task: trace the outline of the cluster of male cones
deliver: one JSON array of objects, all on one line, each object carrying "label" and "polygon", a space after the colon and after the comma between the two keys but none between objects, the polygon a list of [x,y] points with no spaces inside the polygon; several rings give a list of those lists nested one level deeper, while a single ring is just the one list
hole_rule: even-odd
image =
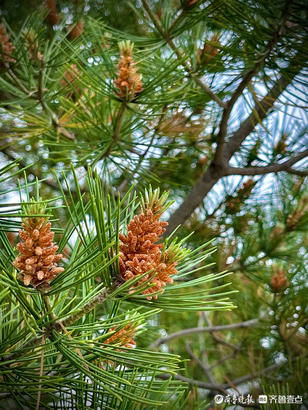
[{"label": "cluster of male cones", "polygon": [[115,85],[118,90],[117,94],[120,98],[130,100],[134,99],[135,96],[143,90],[142,86],[141,75],[137,73],[137,69],[134,61],[133,60],[133,44],[129,41],[124,41],[119,43],[120,53],[120,59],[118,65],[119,70],[118,77],[114,82]]},{"label": "cluster of male cones", "polygon": [[[177,263],[185,251],[174,241],[165,248],[163,243],[158,243],[165,231],[165,226],[169,224],[160,220],[161,215],[171,203],[166,202],[168,194],[160,195],[159,188],[154,191],[150,188],[141,199],[141,211],[131,219],[127,227],[127,235],[120,233],[119,273],[121,282],[136,279],[129,290],[130,293],[141,292],[146,295],[148,300],[155,299],[163,292],[166,284],[174,282],[171,276],[178,272],[176,268]],[[63,258],[63,254],[57,254],[58,246],[53,242],[54,234],[50,229],[51,225],[45,213],[46,207],[39,202],[32,201],[29,205],[24,205],[25,214],[30,216],[24,218],[22,228],[19,232],[20,241],[17,246],[19,253],[13,263],[19,272],[19,278],[27,286],[31,285],[35,287],[48,287],[51,280],[65,269],[56,265]],[[116,334],[110,338],[109,343],[114,339]]]},{"label": "cluster of male cones", "polygon": [[[19,232],[20,241],[17,246],[19,254],[12,264],[20,271],[19,279],[23,281],[24,285],[29,286],[30,284],[35,287],[47,287],[52,279],[65,269],[56,265],[63,258],[63,254],[57,254],[58,247],[53,241],[55,233],[50,231],[51,225],[47,217],[41,216],[30,216],[23,219],[22,228]],[[28,215],[44,215],[45,207],[33,201],[29,206],[24,206]]]},{"label": "cluster of male cones", "polygon": [[130,288],[130,292],[133,293],[144,285],[145,288],[142,293],[146,295],[148,300],[157,299],[158,295],[162,293],[166,284],[174,282],[171,276],[177,273],[176,267],[178,258],[181,251],[179,247],[174,244],[165,249],[163,244],[158,242],[165,231],[165,227],[168,223],[159,220],[162,214],[169,204],[166,204],[167,194],[159,195],[159,190],[146,192],[145,197],[141,202],[141,212],[133,217],[127,228],[127,235],[120,234],[120,258],[119,256],[121,278],[125,281],[141,276],[139,280]]},{"label": "cluster of male cones", "polygon": [[[171,242],[167,248],[161,243],[157,243],[165,231],[166,222],[160,221],[160,217],[170,204],[167,200],[168,194],[160,195],[159,189],[153,191],[151,187],[140,200],[141,210],[138,215],[134,216],[127,226],[127,235],[120,234],[120,253],[119,257],[121,282],[136,278],[133,285],[129,288],[129,293],[142,292],[148,300],[155,299],[163,292],[166,284],[174,282],[171,276],[177,273],[176,264],[186,251],[175,241]],[[51,225],[46,214],[46,206],[42,205],[42,201],[33,201],[23,205],[24,214],[28,215],[23,219],[22,228],[19,232],[20,241],[17,246],[19,253],[12,264],[19,272],[19,279],[27,286],[43,288],[49,287],[51,280],[65,269],[56,265],[63,258],[63,254],[57,254],[58,246],[53,242],[54,234],[51,230]],[[138,326],[137,322],[132,322],[121,328],[117,326],[110,328],[111,335],[104,341],[104,345],[113,345],[122,348],[132,349],[137,344],[134,340]],[[108,361],[109,365],[114,365],[113,361]]]},{"label": "cluster of male cones", "polygon": [[273,275],[271,278],[270,284],[273,292],[275,293],[282,292],[287,288],[290,284],[287,277],[287,273],[283,268],[282,266],[273,265],[272,270],[273,268]]},{"label": "cluster of male cones", "polygon": [[219,38],[218,34],[214,34],[210,39],[211,40],[205,42],[203,48],[199,50],[197,57],[197,60],[199,64],[204,65],[208,64],[219,52],[219,49],[212,44],[210,43],[215,43],[220,46],[219,39]]},{"label": "cluster of male cones", "polygon": [[289,285],[290,284],[287,278],[287,274],[283,267],[278,265],[273,265],[272,270],[273,268],[273,276],[271,277],[270,284],[271,287],[273,292],[275,293],[284,291]]},{"label": "cluster of male cones", "polygon": [[[136,344],[134,339],[136,335],[138,324],[134,322],[128,324],[123,327],[115,326],[109,329],[108,333],[112,333],[112,335],[103,341],[104,345],[114,346],[116,351],[121,351],[121,348],[127,349],[131,349],[135,348]],[[112,360],[106,360],[100,363],[100,367],[105,369],[107,364],[110,366],[116,366],[116,362]]]}]

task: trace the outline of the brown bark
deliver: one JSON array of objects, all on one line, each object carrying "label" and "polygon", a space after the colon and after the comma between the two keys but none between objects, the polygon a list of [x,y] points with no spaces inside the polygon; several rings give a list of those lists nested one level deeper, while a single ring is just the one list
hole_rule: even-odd
[{"label": "brown bark", "polygon": [[302,65],[298,63],[296,56],[291,62],[289,66],[292,70],[288,75],[284,73],[280,77],[262,100],[256,103],[251,113],[240,125],[237,131],[235,131],[229,140],[225,145],[223,152],[223,164],[213,161],[185,198],[181,205],[170,217],[168,227],[165,233],[165,236],[169,235],[177,226],[185,223],[185,222],[202,202],[206,196],[217,182],[224,176],[229,175],[228,170],[228,165],[229,161],[244,141],[254,129],[256,125],[264,120],[278,98],[292,81],[296,75],[300,72]]}]

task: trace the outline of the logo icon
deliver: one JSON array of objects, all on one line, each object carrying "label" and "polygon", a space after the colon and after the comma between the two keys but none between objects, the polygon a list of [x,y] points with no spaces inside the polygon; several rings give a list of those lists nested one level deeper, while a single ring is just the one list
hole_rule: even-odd
[{"label": "logo icon", "polygon": [[224,399],[223,395],[218,394],[214,396],[214,400],[216,404],[220,404],[223,403]]},{"label": "logo icon", "polygon": [[259,395],[258,399],[258,403],[261,404],[266,404],[268,400],[267,395]]}]

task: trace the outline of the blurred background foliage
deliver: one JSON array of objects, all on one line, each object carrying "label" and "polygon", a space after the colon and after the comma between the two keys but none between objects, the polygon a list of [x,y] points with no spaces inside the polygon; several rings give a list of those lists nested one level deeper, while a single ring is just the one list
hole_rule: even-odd
[{"label": "blurred background foliage", "polygon": [[[81,190],[88,199],[85,177],[88,166],[96,167],[107,191],[122,196],[133,184],[138,193],[149,183],[170,191],[175,203],[168,212],[170,218],[201,178],[208,173],[215,161],[223,114],[222,107],[194,81],[194,76],[204,79],[221,101],[230,101],[244,78],[252,77],[243,86],[227,123],[226,143],[230,142],[248,114],[256,115],[256,122],[230,160],[231,167],[256,168],[251,174],[223,175],[182,222],[179,237],[195,232],[189,239],[189,246],[193,249],[213,239],[218,251],[210,256],[208,270],[214,273],[224,271],[233,272],[232,276],[219,279],[218,284],[223,285],[230,281],[238,293],[231,298],[238,308],[228,312],[163,312],[158,322],[153,321],[151,331],[140,335],[140,346],[177,354],[186,360],[185,369],[178,374],[179,379],[185,377],[190,387],[186,408],[203,408],[205,399],[209,408],[225,408],[212,404],[213,396],[218,392],[259,395],[268,393],[302,395],[307,409],[304,381],[307,377],[307,295],[307,227],[308,223],[307,154],[291,172],[253,174],[258,168],[280,163],[307,149],[307,92],[305,88],[307,69],[307,9],[304,1],[204,1],[150,1],[150,8],[167,38],[155,27],[141,1],[84,0],[66,1],[58,0],[55,21],[38,1],[6,1],[1,2],[1,15],[15,48],[13,56],[15,62],[1,69],[1,161],[5,164],[17,158],[21,166],[29,166],[26,170],[28,180],[42,179],[41,196],[49,200],[60,193],[51,171],[56,171],[65,191],[64,179],[59,171],[66,170],[69,184],[74,180],[69,167],[74,162]],[[114,140],[122,102],[117,95],[113,82],[118,73],[117,64],[119,57],[118,40],[134,41],[134,59],[142,76],[144,90],[132,101],[127,102],[119,138]],[[154,342],[185,328],[223,326],[251,321],[247,326],[181,335],[173,339]],[[263,116],[253,110],[283,76],[288,86],[281,86],[277,95],[268,95],[274,105]],[[68,217],[66,209],[59,208],[54,211],[61,227]],[[72,25],[81,22],[82,28],[69,35]],[[9,236],[11,243],[16,246],[16,235],[13,231]],[[10,187],[18,184],[16,176],[9,181]],[[205,273],[201,270],[192,276],[197,279]],[[38,57],[38,52],[44,56],[44,65]],[[191,71],[187,72],[184,61],[188,62]],[[71,186],[73,198],[78,195]]]}]

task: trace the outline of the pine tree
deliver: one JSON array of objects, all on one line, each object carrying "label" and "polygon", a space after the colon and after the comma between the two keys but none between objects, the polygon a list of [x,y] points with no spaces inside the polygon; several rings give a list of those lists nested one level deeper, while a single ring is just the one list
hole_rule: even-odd
[{"label": "pine tree", "polygon": [[[306,14],[304,1],[213,1],[103,2],[68,1],[46,1],[20,24],[8,7],[0,27],[1,157],[4,161],[0,177],[2,199],[0,221],[1,249],[1,341],[0,404],[8,402],[20,408],[157,408],[211,408],[214,394],[252,394],[257,407],[257,394],[304,396],[307,373],[307,238],[307,153],[305,132]],[[166,190],[174,203],[168,202]]]}]

